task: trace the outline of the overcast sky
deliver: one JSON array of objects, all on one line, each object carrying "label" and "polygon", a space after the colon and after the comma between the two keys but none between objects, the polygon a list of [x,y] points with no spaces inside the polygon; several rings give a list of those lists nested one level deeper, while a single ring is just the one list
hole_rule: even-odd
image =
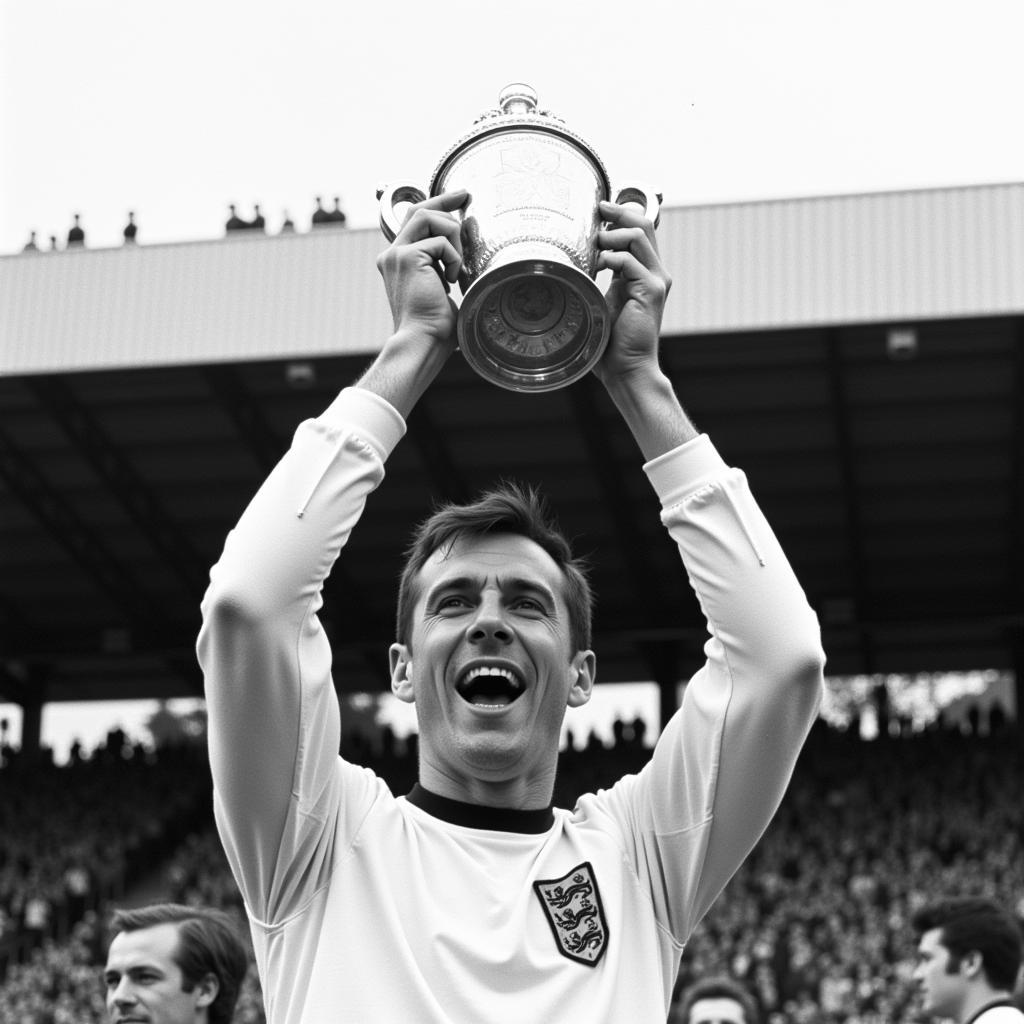
[{"label": "overcast sky", "polygon": [[353,227],[376,225],[375,186],[395,177],[427,182],[438,157],[513,80],[531,82],[549,107],[595,146],[616,184],[639,178],[659,184],[669,205],[1003,181],[1024,180],[1021,77],[1022,0],[807,0],[521,1],[515,4],[278,0],[0,0],[0,254],[18,252],[33,229],[45,248],[53,234],[62,246],[77,211],[92,247],[119,245],[128,210],[135,210],[142,244],[220,237],[230,202],[247,218],[258,201],[274,233],[288,209],[299,230],[307,229],[315,195],[340,197]]}]

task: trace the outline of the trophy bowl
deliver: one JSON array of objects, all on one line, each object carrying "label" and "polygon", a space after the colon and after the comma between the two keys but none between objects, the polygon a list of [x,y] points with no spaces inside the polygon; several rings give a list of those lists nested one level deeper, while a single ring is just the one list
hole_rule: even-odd
[{"label": "trophy bowl", "polygon": [[[567,386],[586,374],[603,355],[611,328],[606,302],[595,282],[600,202],[613,194],[606,169],[593,148],[549,111],[537,111],[537,93],[519,82],[500,91],[498,108],[483,113],[470,132],[447,149],[435,168],[426,191],[409,182],[393,182],[378,190],[381,229],[390,241],[401,231],[400,207],[452,190],[466,188],[471,198],[460,211],[463,264],[459,279],[462,300],[457,317],[457,340],[464,357],[478,374],[501,387],[520,392],[544,392]],[[638,203],[656,225],[662,196],[649,188],[634,184],[617,189],[614,201]]]}]

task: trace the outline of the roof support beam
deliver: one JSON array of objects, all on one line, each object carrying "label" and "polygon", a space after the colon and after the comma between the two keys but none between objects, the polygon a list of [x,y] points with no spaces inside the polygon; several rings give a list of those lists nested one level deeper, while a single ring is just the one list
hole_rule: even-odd
[{"label": "roof support beam", "polygon": [[37,699],[29,669],[19,660],[18,664],[10,662],[6,664],[0,663],[0,699],[23,706]]},{"label": "roof support beam", "polygon": [[1015,609],[1016,625],[1009,631],[1015,678],[1016,730],[1019,738],[1024,740],[1024,317],[1018,317],[1013,324],[1013,393],[1014,397],[1011,448],[1011,473],[1012,487],[1008,528],[1011,548],[1010,569],[1011,581],[1011,599]]},{"label": "roof support beam", "polygon": [[824,333],[823,339],[826,350],[826,369],[832,409],[832,422],[840,468],[842,499],[847,528],[847,549],[852,583],[855,623],[859,636],[864,671],[869,674],[875,671],[875,662],[870,633],[866,623],[869,614],[865,573],[866,560],[863,542],[863,529],[857,495],[854,448],[850,424],[851,410],[845,383],[839,331],[829,328]]},{"label": "roof support beam", "polygon": [[1007,525],[1011,548],[1010,570],[1012,593],[1012,599],[1022,617],[1021,624],[1024,628],[1024,317],[1018,317],[1013,326],[1013,387],[1011,453],[1011,482],[1010,517]]},{"label": "roof support beam", "polygon": [[438,428],[430,410],[429,396],[425,395],[419,399],[411,416],[409,433],[439,493],[444,500],[463,503],[470,501],[469,489],[464,477],[455,465],[441,432]]},{"label": "roof support beam", "polygon": [[[604,502],[612,520],[619,548],[628,554],[629,577],[636,600],[636,608],[641,609],[643,620],[655,628],[668,624],[666,618],[673,607],[659,585],[659,574],[648,553],[648,547],[624,492],[620,476],[610,454],[613,449],[610,434],[598,409],[597,385],[592,377],[588,376],[574,384],[567,393],[581,432],[591,468],[599,482]],[[643,645],[638,647],[650,664],[651,678],[660,679],[664,676],[664,659],[660,656],[652,659],[649,646]]]},{"label": "roof support beam", "polygon": [[52,536],[86,571],[91,581],[124,612],[126,620],[137,625],[147,624],[161,612],[130,570],[116,558],[99,535],[80,519],[71,506],[40,472],[36,461],[25,454],[8,434],[0,427],[0,474],[6,485]]},{"label": "roof support beam", "polygon": [[161,556],[171,575],[177,578],[188,595],[198,603],[208,581],[208,561],[168,514],[165,505],[112,440],[97,419],[78,399],[66,381],[58,377],[41,377],[27,380],[28,386],[47,414],[59,424],[74,448],[87,462],[111,494],[115,496],[139,531]]},{"label": "roof support beam", "polygon": [[[240,435],[265,473],[269,473],[287,449],[287,444],[277,434],[265,416],[259,404],[247,389],[237,371],[228,366],[206,367],[204,374],[213,394],[234,422]],[[331,571],[331,585],[334,596],[343,602],[343,607],[324,617],[326,624],[344,622],[349,636],[356,638],[391,634],[390,623],[386,624],[370,613],[365,604],[359,600],[360,586],[352,579],[343,562],[338,562]],[[371,654],[362,643],[342,637],[334,645],[343,644],[358,651],[383,690],[391,686],[380,647]],[[329,628],[329,633],[335,636],[335,630]]]},{"label": "roof support beam", "polygon": [[269,473],[288,447],[269,424],[260,405],[244,386],[237,371],[233,368],[225,366],[208,366],[202,372],[211,391],[234,422],[239,433],[265,473]]},{"label": "roof support beam", "polygon": [[[82,566],[91,582],[110,599],[119,612],[123,623],[129,626],[132,650],[160,647],[168,632],[164,619],[164,609],[158,606],[129,570],[109,549],[102,537],[81,520],[68,503],[40,472],[36,460],[31,459],[4,430],[0,427],[0,478],[59,544]],[[53,657],[44,650],[31,660],[30,672],[46,672]],[[177,651],[169,664],[173,671],[180,668],[182,655]],[[16,645],[8,654],[16,659],[20,654]],[[19,643],[28,642],[29,638],[19,636]],[[185,648],[191,651],[191,641]]]}]

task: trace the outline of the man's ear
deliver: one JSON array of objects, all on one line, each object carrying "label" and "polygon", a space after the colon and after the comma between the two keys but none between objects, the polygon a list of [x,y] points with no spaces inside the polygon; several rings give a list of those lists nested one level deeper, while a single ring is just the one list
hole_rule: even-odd
[{"label": "man's ear", "polygon": [[573,680],[571,684],[567,700],[567,706],[573,708],[582,706],[590,700],[596,680],[596,656],[592,650],[578,651],[572,660],[570,671],[570,676]]},{"label": "man's ear", "polygon": [[415,698],[412,677],[412,659],[407,645],[395,642],[389,647],[389,654],[392,693],[400,700],[407,703],[414,703]]},{"label": "man's ear", "polygon": [[220,987],[219,980],[215,974],[211,973],[206,973],[199,981],[195,987],[196,999],[196,1007],[208,1007],[216,1000]]},{"label": "man's ear", "polygon": [[981,952],[977,950],[970,950],[960,958],[961,972],[966,978],[975,978],[983,971],[983,958]]}]

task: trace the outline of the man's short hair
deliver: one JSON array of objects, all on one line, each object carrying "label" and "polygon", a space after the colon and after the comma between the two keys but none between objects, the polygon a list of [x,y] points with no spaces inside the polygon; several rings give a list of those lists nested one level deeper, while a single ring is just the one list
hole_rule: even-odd
[{"label": "man's short hair", "polygon": [[746,1024],[759,1024],[759,1013],[756,1001],[745,987],[731,978],[723,975],[701,979],[690,986],[682,993],[678,1017],[681,1024],[689,1024],[691,1010],[695,1003],[701,1000],[716,999],[730,999],[742,1007]]},{"label": "man's short hair", "polygon": [[981,955],[984,974],[989,984],[995,989],[1013,991],[1022,959],[1022,939],[1021,926],[1011,913],[993,900],[970,897],[956,897],[940,900],[920,908],[912,917],[912,925],[919,934],[940,928],[940,943],[950,951],[950,972],[957,970],[960,960],[971,951],[976,951]]},{"label": "man's short hair", "polygon": [[111,930],[116,933],[137,931],[172,922],[178,926],[178,941],[173,958],[182,972],[184,990],[190,992],[208,974],[215,975],[219,983],[218,994],[209,1007],[210,1024],[230,1024],[243,980],[248,968],[248,957],[230,916],[220,910],[169,903],[158,903],[134,909],[116,910],[111,920]]},{"label": "man's short hair", "polygon": [[400,577],[397,612],[397,640],[402,643],[410,644],[413,610],[419,595],[416,576],[435,551],[450,547],[461,538],[500,534],[520,535],[532,540],[551,556],[560,569],[565,580],[564,597],[568,608],[571,643],[576,651],[590,649],[593,599],[585,562],[573,554],[570,543],[553,519],[544,500],[535,489],[512,482],[504,482],[469,504],[447,503],[437,509],[416,528],[406,551],[406,561]]}]

